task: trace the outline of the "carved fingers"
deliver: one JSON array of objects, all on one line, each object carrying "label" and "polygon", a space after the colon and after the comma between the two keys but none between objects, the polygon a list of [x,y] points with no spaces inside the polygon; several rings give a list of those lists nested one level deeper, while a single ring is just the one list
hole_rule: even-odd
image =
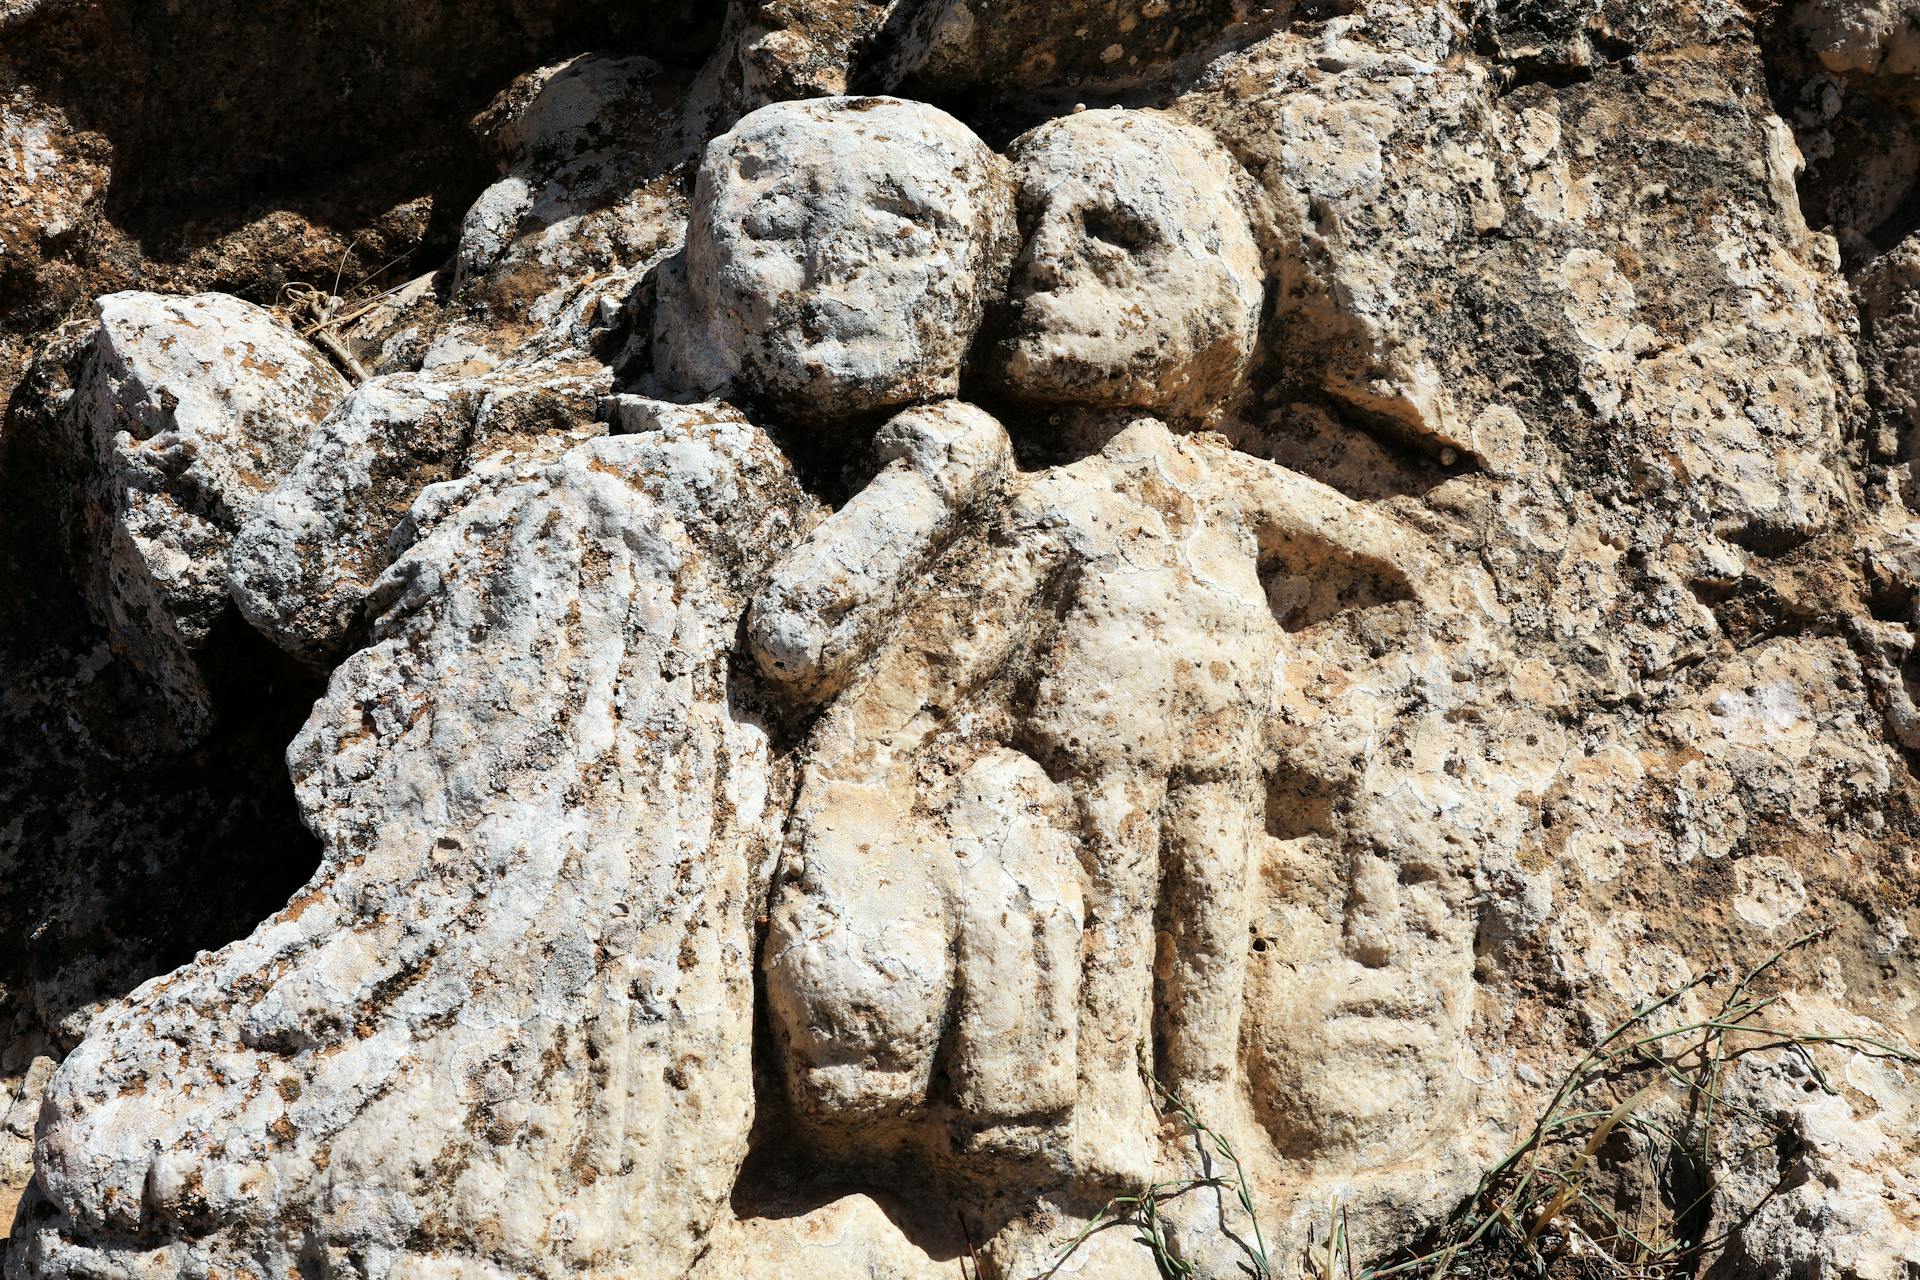
[{"label": "carved fingers", "polygon": [[884,466],[870,484],[822,522],[781,560],[750,611],[746,639],[762,672],[794,697],[815,703],[842,689],[853,669],[871,653],[887,624],[899,614],[915,581],[951,539],[963,516],[999,493],[1011,469],[1011,452],[1005,431],[990,414],[955,400],[904,411],[886,424],[875,441]]}]

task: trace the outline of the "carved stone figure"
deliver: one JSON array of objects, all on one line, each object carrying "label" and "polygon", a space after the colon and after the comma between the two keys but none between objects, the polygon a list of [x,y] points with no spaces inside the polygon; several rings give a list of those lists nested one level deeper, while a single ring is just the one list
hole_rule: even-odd
[{"label": "carved stone figure", "polygon": [[1260,257],[1238,188],[1245,180],[1224,150],[1203,131],[1164,113],[1114,109],[1078,112],[1050,121],[1015,140],[1010,151],[1018,171],[1018,213],[1024,244],[1013,267],[1006,330],[992,350],[992,361],[1010,393],[1035,401],[1137,408],[1199,416],[1237,391],[1254,355],[1260,325],[1264,283]]},{"label": "carved stone figure", "polygon": [[[54,1077],[40,1121],[38,1226],[20,1252],[39,1273],[99,1272],[122,1239],[141,1241],[140,1275],[181,1275],[220,1257],[278,1275],[311,1265],[327,1275],[466,1274],[679,1273],[732,1187],[751,1126],[752,883],[771,824],[766,733],[730,708],[728,655],[746,590],[807,509],[782,456],[763,434],[740,422],[692,414],[676,427],[582,444],[557,458],[444,485],[414,508],[431,529],[379,579],[373,642],[344,663],[288,754],[304,813],[326,846],[324,863],[293,901],[249,936],[144,986],[103,1019]],[[432,811],[418,826],[393,820],[419,804]]]},{"label": "carved stone figure", "polygon": [[[303,800],[340,802],[317,825],[328,859],[294,904],[246,939],[139,993],[53,1083],[41,1149],[45,1200],[69,1231],[141,1234],[163,1267],[241,1238],[272,1263],[317,1249],[337,1268],[381,1269],[420,1231],[486,1244],[435,1251],[433,1265],[565,1269],[685,1264],[738,1172],[752,1118],[750,904],[773,795],[765,730],[733,715],[729,650],[749,593],[812,514],[785,456],[731,407],[651,404],[645,431],[567,448],[566,429],[419,494],[404,525],[413,546],[362,592],[377,615],[371,645],[344,663],[292,753]],[[749,353],[739,391],[846,413],[950,392],[981,298],[1011,212],[1000,162],[952,118],[917,104],[864,100],[753,119],[708,149],[710,217],[789,207],[800,220],[723,256],[695,303],[739,326],[727,340]],[[951,402],[903,412],[879,436],[908,468],[884,468],[855,510],[879,513],[899,534],[865,569],[906,577],[1010,466],[1004,433],[988,415]],[[182,1045],[211,1047],[153,1070],[127,1051],[135,1026],[162,1026]],[[433,839],[381,824],[380,812],[427,792],[437,797]],[[942,299],[965,316],[961,334],[902,322]],[[46,1268],[87,1266],[52,1230],[38,1238]],[[585,1054],[589,1066],[558,1080],[528,1064]],[[301,1110],[302,1081],[356,1081]],[[401,1167],[392,1141],[437,1148],[434,1161]],[[474,721],[440,724],[430,707],[481,705]],[[468,698],[468,681],[502,680],[504,702]],[[332,561],[353,555],[351,522],[325,542]],[[764,128],[801,148],[748,155]],[[595,1201],[653,1201],[654,1212],[617,1215]],[[892,254],[876,279],[858,263],[878,246]],[[462,1170],[442,1197],[429,1190],[440,1166]],[[870,289],[903,315],[860,312]],[[546,783],[584,771],[599,779],[588,789]],[[210,1085],[211,1078],[253,1081],[237,1096]],[[508,1184],[522,1187],[510,1213],[494,1200]],[[902,195],[917,166],[929,189]],[[469,1107],[435,1107],[450,1087]],[[774,626],[765,653],[794,639]]]},{"label": "carved stone figure", "polygon": [[209,731],[210,696],[197,660],[232,610],[225,579],[233,543],[255,505],[296,465],[305,440],[349,386],[315,349],[299,341],[259,306],[217,293],[178,298],[125,291],[97,302],[98,325],[74,399],[71,444],[91,478],[81,524],[94,558],[87,586],[89,602],[119,649],[140,669],[167,710],[171,733],[190,743]]},{"label": "carved stone figure", "polygon": [[[1330,1034],[1280,994],[1262,992],[1268,1023],[1240,1030],[1248,992],[1248,940],[1262,894],[1287,641],[1269,579],[1342,586],[1352,601],[1404,598],[1430,554],[1418,536],[1324,486],[1206,434],[1182,436],[1157,419],[1107,416],[1105,447],[1078,461],[1009,479],[1006,505],[932,564],[928,586],[892,574],[899,525],[937,468],[909,463],[823,521],[777,568],[753,615],[807,642],[755,651],[794,688],[818,693],[857,673],[811,735],[764,949],[768,1001],[795,1109],[826,1148],[869,1160],[906,1148],[953,1177],[990,1177],[995,1164],[1040,1165],[1056,1198],[1142,1188],[1160,1157],[1148,1071],[1250,1149],[1261,1128],[1296,1161],[1370,1142],[1437,1114],[1425,1080],[1447,1070],[1459,1045],[1463,947],[1430,997],[1445,1013],[1437,1022],[1409,1005],[1408,1026],[1424,1028],[1383,1072],[1337,1017]],[[1202,414],[1233,394],[1254,346],[1261,294],[1258,262],[1225,156],[1189,126],[1148,114],[1091,112],[1056,121],[1015,144],[1030,239],[1016,261],[1010,332],[997,367],[1015,395],[1116,405],[1138,401]],[[1397,886],[1377,883],[1386,856],[1321,842],[1294,851],[1325,864],[1300,876],[1343,900],[1355,943],[1308,929],[1286,957],[1302,968],[1347,955],[1377,1014],[1394,1017],[1420,978],[1396,948]],[[972,425],[960,474],[1000,477],[992,421],[956,405],[946,415]],[[1347,1099],[1354,1072],[1382,1088],[1378,1098]],[[1166,169],[1208,177],[1200,191],[1168,185]]]},{"label": "carved stone figure", "polygon": [[[581,56],[518,76],[474,122],[502,161],[446,261],[299,319],[219,295],[119,294],[45,345],[0,431],[1,589],[47,528],[80,543],[60,628],[0,633],[0,966],[0,1188],[27,1185],[2,1268],[9,1280],[709,1280],[748,1276],[1123,1280],[1375,1267],[1436,1236],[1549,1105],[1561,1112],[1497,1211],[1583,1267],[1620,1223],[1708,1241],[1698,1272],[1871,1280],[1920,1267],[1920,1098],[1890,1045],[1912,1037],[1920,530],[1900,388],[1920,239],[1892,252],[1905,176],[1879,191],[1846,267],[1802,213],[1838,199],[1796,166],[1856,163],[1812,122],[1888,86],[1866,59],[1782,122],[1795,64],[1720,11],[1470,13],[1459,5],[782,0],[715,11],[708,59]],[[238,230],[193,221],[164,277],[102,220],[139,204],[140,173],[71,168],[106,149],[51,108],[27,59],[0,109],[0,281],[185,287],[205,271],[261,300],[297,274],[279,250],[386,190],[365,177]],[[85,891],[118,850],[213,809],[171,783],[291,736],[285,818],[313,833],[311,857],[178,968],[126,993],[86,951],[129,917]],[[1553,1094],[1596,1035],[1670,992],[1653,1021],[1709,1029],[1728,974],[1764,961],[1750,1029]],[[153,778],[94,769],[98,725],[143,685],[178,723],[136,738]],[[158,839],[136,883],[210,876],[184,840]],[[352,258],[398,251],[423,203],[387,211]],[[1702,1170],[1671,1149],[1695,1143],[1702,1096],[1723,1097]],[[130,826],[104,777],[164,799]],[[1154,1251],[1111,1223],[1148,1195]],[[1626,1097],[1632,1113],[1588,1160],[1583,1143]],[[27,2],[70,45],[76,6]]]},{"label": "carved stone figure", "polygon": [[[978,1145],[995,1126],[1054,1125],[1055,1160],[1079,1174],[1128,1184],[1151,1170],[1153,1114],[1142,1078],[1159,1009],[1172,1085],[1208,1102],[1232,1098],[1249,910],[1248,870],[1263,823],[1265,741],[1282,638],[1259,574],[1263,561],[1288,560],[1294,573],[1342,557],[1390,583],[1402,580],[1394,532],[1342,496],[1209,437],[1179,438],[1150,418],[1123,429],[1099,455],[1025,479],[988,532],[957,544],[866,671],[827,712],[811,743],[766,949],[769,1000],[800,1108],[842,1134],[943,1111]],[[950,1006],[953,1098],[929,1093]],[[1003,974],[1006,930],[1028,938],[1019,985]],[[1165,883],[1170,934],[1156,951],[1156,906]]]},{"label": "carved stone figure", "polygon": [[662,364],[697,391],[736,388],[781,415],[802,420],[840,420],[953,394],[987,297],[1004,273],[1013,221],[1005,165],[961,122],[931,106],[893,98],[842,98],[777,103],[755,110],[706,147],[696,180],[685,254],[685,310],[669,307],[657,338]]},{"label": "carved stone figure", "polygon": [[763,674],[803,706],[835,694],[895,617],[931,558],[958,531],[963,516],[1000,495],[1012,467],[1010,442],[1000,423],[984,411],[959,401],[945,401],[905,411],[887,422],[875,438],[876,458],[882,465],[872,480],[781,559],[749,615],[746,640]]}]

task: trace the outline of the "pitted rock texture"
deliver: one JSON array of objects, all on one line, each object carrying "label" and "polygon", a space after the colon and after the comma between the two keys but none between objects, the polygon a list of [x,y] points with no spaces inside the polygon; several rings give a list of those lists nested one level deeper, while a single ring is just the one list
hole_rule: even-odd
[{"label": "pitted rock texture", "polygon": [[228,576],[232,597],[247,621],[295,657],[323,666],[339,657],[361,628],[363,607],[376,579],[395,558],[408,507],[426,485],[461,476],[491,454],[516,451],[553,454],[602,429],[592,418],[604,381],[586,377],[555,377],[518,387],[498,379],[442,379],[401,372],[358,386],[314,432],[302,457],[282,484],[258,504],[236,539]]},{"label": "pitted rock texture", "polygon": [[[727,649],[743,592],[807,508],[776,449],[750,427],[721,422],[585,444],[551,462],[465,483],[455,507],[380,580],[383,609],[370,646],[345,662],[288,755],[305,815],[327,849],[319,875],[255,935],[142,988],[56,1074],[41,1121],[38,1184],[61,1226],[42,1228],[14,1265],[51,1272],[111,1265],[144,1275],[247,1265],[278,1272],[316,1254],[331,1268],[387,1270],[420,1239],[441,1242],[407,1265],[541,1274],[685,1267],[733,1185],[751,1121],[752,904],[778,810],[765,733],[729,707]],[[156,1075],[151,1052],[164,1040],[199,1066]],[[434,807],[433,834],[395,817],[423,802]],[[148,1243],[142,1257],[104,1245],[112,1237]]]},{"label": "pitted rock texture", "polygon": [[[1431,554],[1414,531],[1399,531],[1332,491],[1204,435],[1183,443],[1150,418],[1125,426],[1098,455],[1029,479],[982,538],[957,545],[875,663],[823,716],[807,752],[765,953],[770,1010],[799,1114],[821,1124],[820,1142],[931,1142],[931,1162],[984,1167],[1016,1156],[1049,1164],[1065,1187],[1127,1185],[1152,1173],[1154,1114],[1136,1067],[1158,1033],[1169,1086],[1243,1127],[1239,1042],[1247,980],[1250,891],[1269,813],[1268,782],[1274,670],[1289,646],[1261,571],[1312,580],[1355,599],[1406,599]],[[1431,1100],[1376,1080],[1366,1107],[1432,1119]],[[1453,930],[1454,959],[1419,971],[1422,985],[1465,979],[1465,942]],[[1323,1098],[1293,1114],[1265,1087],[1285,1126],[1330,1114]],[[1358,942],[1379,965],[1404,945],[1398,936]],[[1302,1050],[1287,1016],[1275,1056],[1293,1060]],[[1432,995],[1457,1028],[1461,995],[1439,987]],[[1324,745],[1296,768],[1337,769]]]},{"label": "pitted rock texture", "polygon": [[793,696],[815,702],[841,689],[872,650],[880,632],[895,621],[903,600],[898,583],[926,571],[930,557],[951,541],[965,518],[989,505],[1005,487],[1012,466],[1011,447],[1003,426],[979,408],[952,400],[904,411],[882,427],[875,440],[875,458],[883,464],[868,485],[815,528],[780,564],[751,609],[746,639],[763,675]]},{"label": "pitted rock texture", "polygon": [[1072,94],[1117,94],[1189,75],[1216,54],[1254,35],[1282,6],[1235,0],[1097,0],[1065,7],[1038,0],[932,0],[921,5],[895,6],[891,19],[899,34],[886,54],[885,73],[937,102],[951,95],[1038,100],[1057,111],[1072,105],[1058,100]]},{"label": "pitted rock texture", "polygon": [[[530,40],[511,69],[474,54],[460,115],[497,165],[364,225],[320,200],[205,232],[231,295],[120,294],[42,329],[0,436],[1,564],[24,626],[2,633],[0,978],[0,1182],[28,1186],[3,1261],[8,1279],[844,1276],[1215,1280],[1395,1264],[1457,1227],[1587,1053],[1625,1022],[1677,1046],[1738,995],[1773,1029],[1581,1094],[1582,1124],[1621,1117],[1528,1245],[1482,1237],[1463,1269],[1574,1277],[1608,1264],[1666,1275],[1893,1280],[1920,1266],[1920,919],[1920,555],[1912,177],[1920,130],[1897,7],[1820,2],[1753,12],[1708,0],[1533,5],[783,0],[662,26],[655,42]],[[199,289],[198,277],[115,247],[143,171],[89,136],[73,93],[49,100],[41,76],[0,98],[0,287]],[[175,471],[132,469],[146,413],[186,423]],[[126,338],[126,298],[162,317],[201,307],[221,325]],[[264,113],[245,170],[322,105]],[[67,7],[0,3],[0,30],[48,31]],[[155,882],[164,935],[129,938],[130,901]],[[1635,1259],[1618,1223],[1675,1239],[1668,1263]],[[241,327],[278,352],[265,366],[225,352]],[[266,871],[235,874],[253,824]],[[315,177],[392,171],[373,154]],[[1153,1218],[1094,1231],[1149,1195]]]},{"label": "pitted rock texture", "polygon": [[230,605],[225,582],[234,538],[257,503],[293,468],[310,432],[347,390],[347,383],[321,355],[263,309],[221,294],[177,298],[125,292],[99,300],[99,322],[72,401],[72,445],[90,476],[84,504],[88,561],[93,569],[87,596],[104,626],[165,699],[189,740],[205,731],[209,698],[195,658]]}]

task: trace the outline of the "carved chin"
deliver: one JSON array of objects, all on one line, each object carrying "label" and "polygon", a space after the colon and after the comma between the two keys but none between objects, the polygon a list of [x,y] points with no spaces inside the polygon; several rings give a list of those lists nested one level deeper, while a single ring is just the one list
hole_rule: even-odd
[{"label": "carved chin", "polygon": [[927,367],[893,335],[850,335],[815,339],[795,330],[772,333],[751,361],[748,372],[757,391],[791,409],[805,413],[836,414],[857,413],[907,402],[932,395],[951,394],[957,387],[957,372]]},{"label": "carved chin", "polygon": [[1138,364],[1128,359],[1130,351],[1110,335],[1050,332],[1019,337],[1001,344],[997,365],[1008,392],[1030,400],[1080,402],[1111,405],[1143,403],[1142,390],[1151,386],[1151,377],[1142,382]]},{"label": "carved chin", "polygon": [[1269,1027],[1253,1033],[1260,1046],[1248,1064],[1258,1114],[1279,1147],[1301,1158],[1368,1157],[1390,1149],[1416,1147],[1448,1121],[1457,1106],[1463,1081],[1452,1064],[1459,1033],[1452,1024],[1427,1018],[1382,1016],[1373,1018],[1335,1017],[1329,1022]]}]

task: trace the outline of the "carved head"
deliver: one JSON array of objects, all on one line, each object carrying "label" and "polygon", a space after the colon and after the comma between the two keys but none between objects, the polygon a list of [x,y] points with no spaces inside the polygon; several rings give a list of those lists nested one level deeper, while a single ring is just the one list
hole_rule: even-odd
[{"label": "carved head", "polygon": [[842,417],[955,394],[962,361],[979,327],[986,293],[998,286],[1012,245],[1012,190],[1004,163],[960,121],[928,105],[883,97],[841,97],[776,103],[752,112],[707,146],[697,177],[686,252],[687,283],[697,331],[744,391],[800,418]]},{"label": "carved head", "polygon": [[1473,914],[1461,901],[1463,888],[1449,872],[1369,851],[1338,851],[1321,837],[1272,846],[1256,950],[1250,963],[1243,1050],[1256,1111],[1279,1148],[1294,1158],[1353,1168],[1416,1150],[1457,1116],[1468,1083],[1460,1070],[1471,1001]]},{"label": "carved head", "polygon": [[1161,112],[1115,109],[1082,112],[1052,120],[1017,139],[1010,150],[1016,166],[1019,223],[1026,242],[1013,267],[1006,330],[992,358],[1009,391],[1025,399],[1198,413],[1232,389],[1252,359],[1260,318],[1264,278],[1258,248],[1235,191],[1233,161],[1207,133]]}]

